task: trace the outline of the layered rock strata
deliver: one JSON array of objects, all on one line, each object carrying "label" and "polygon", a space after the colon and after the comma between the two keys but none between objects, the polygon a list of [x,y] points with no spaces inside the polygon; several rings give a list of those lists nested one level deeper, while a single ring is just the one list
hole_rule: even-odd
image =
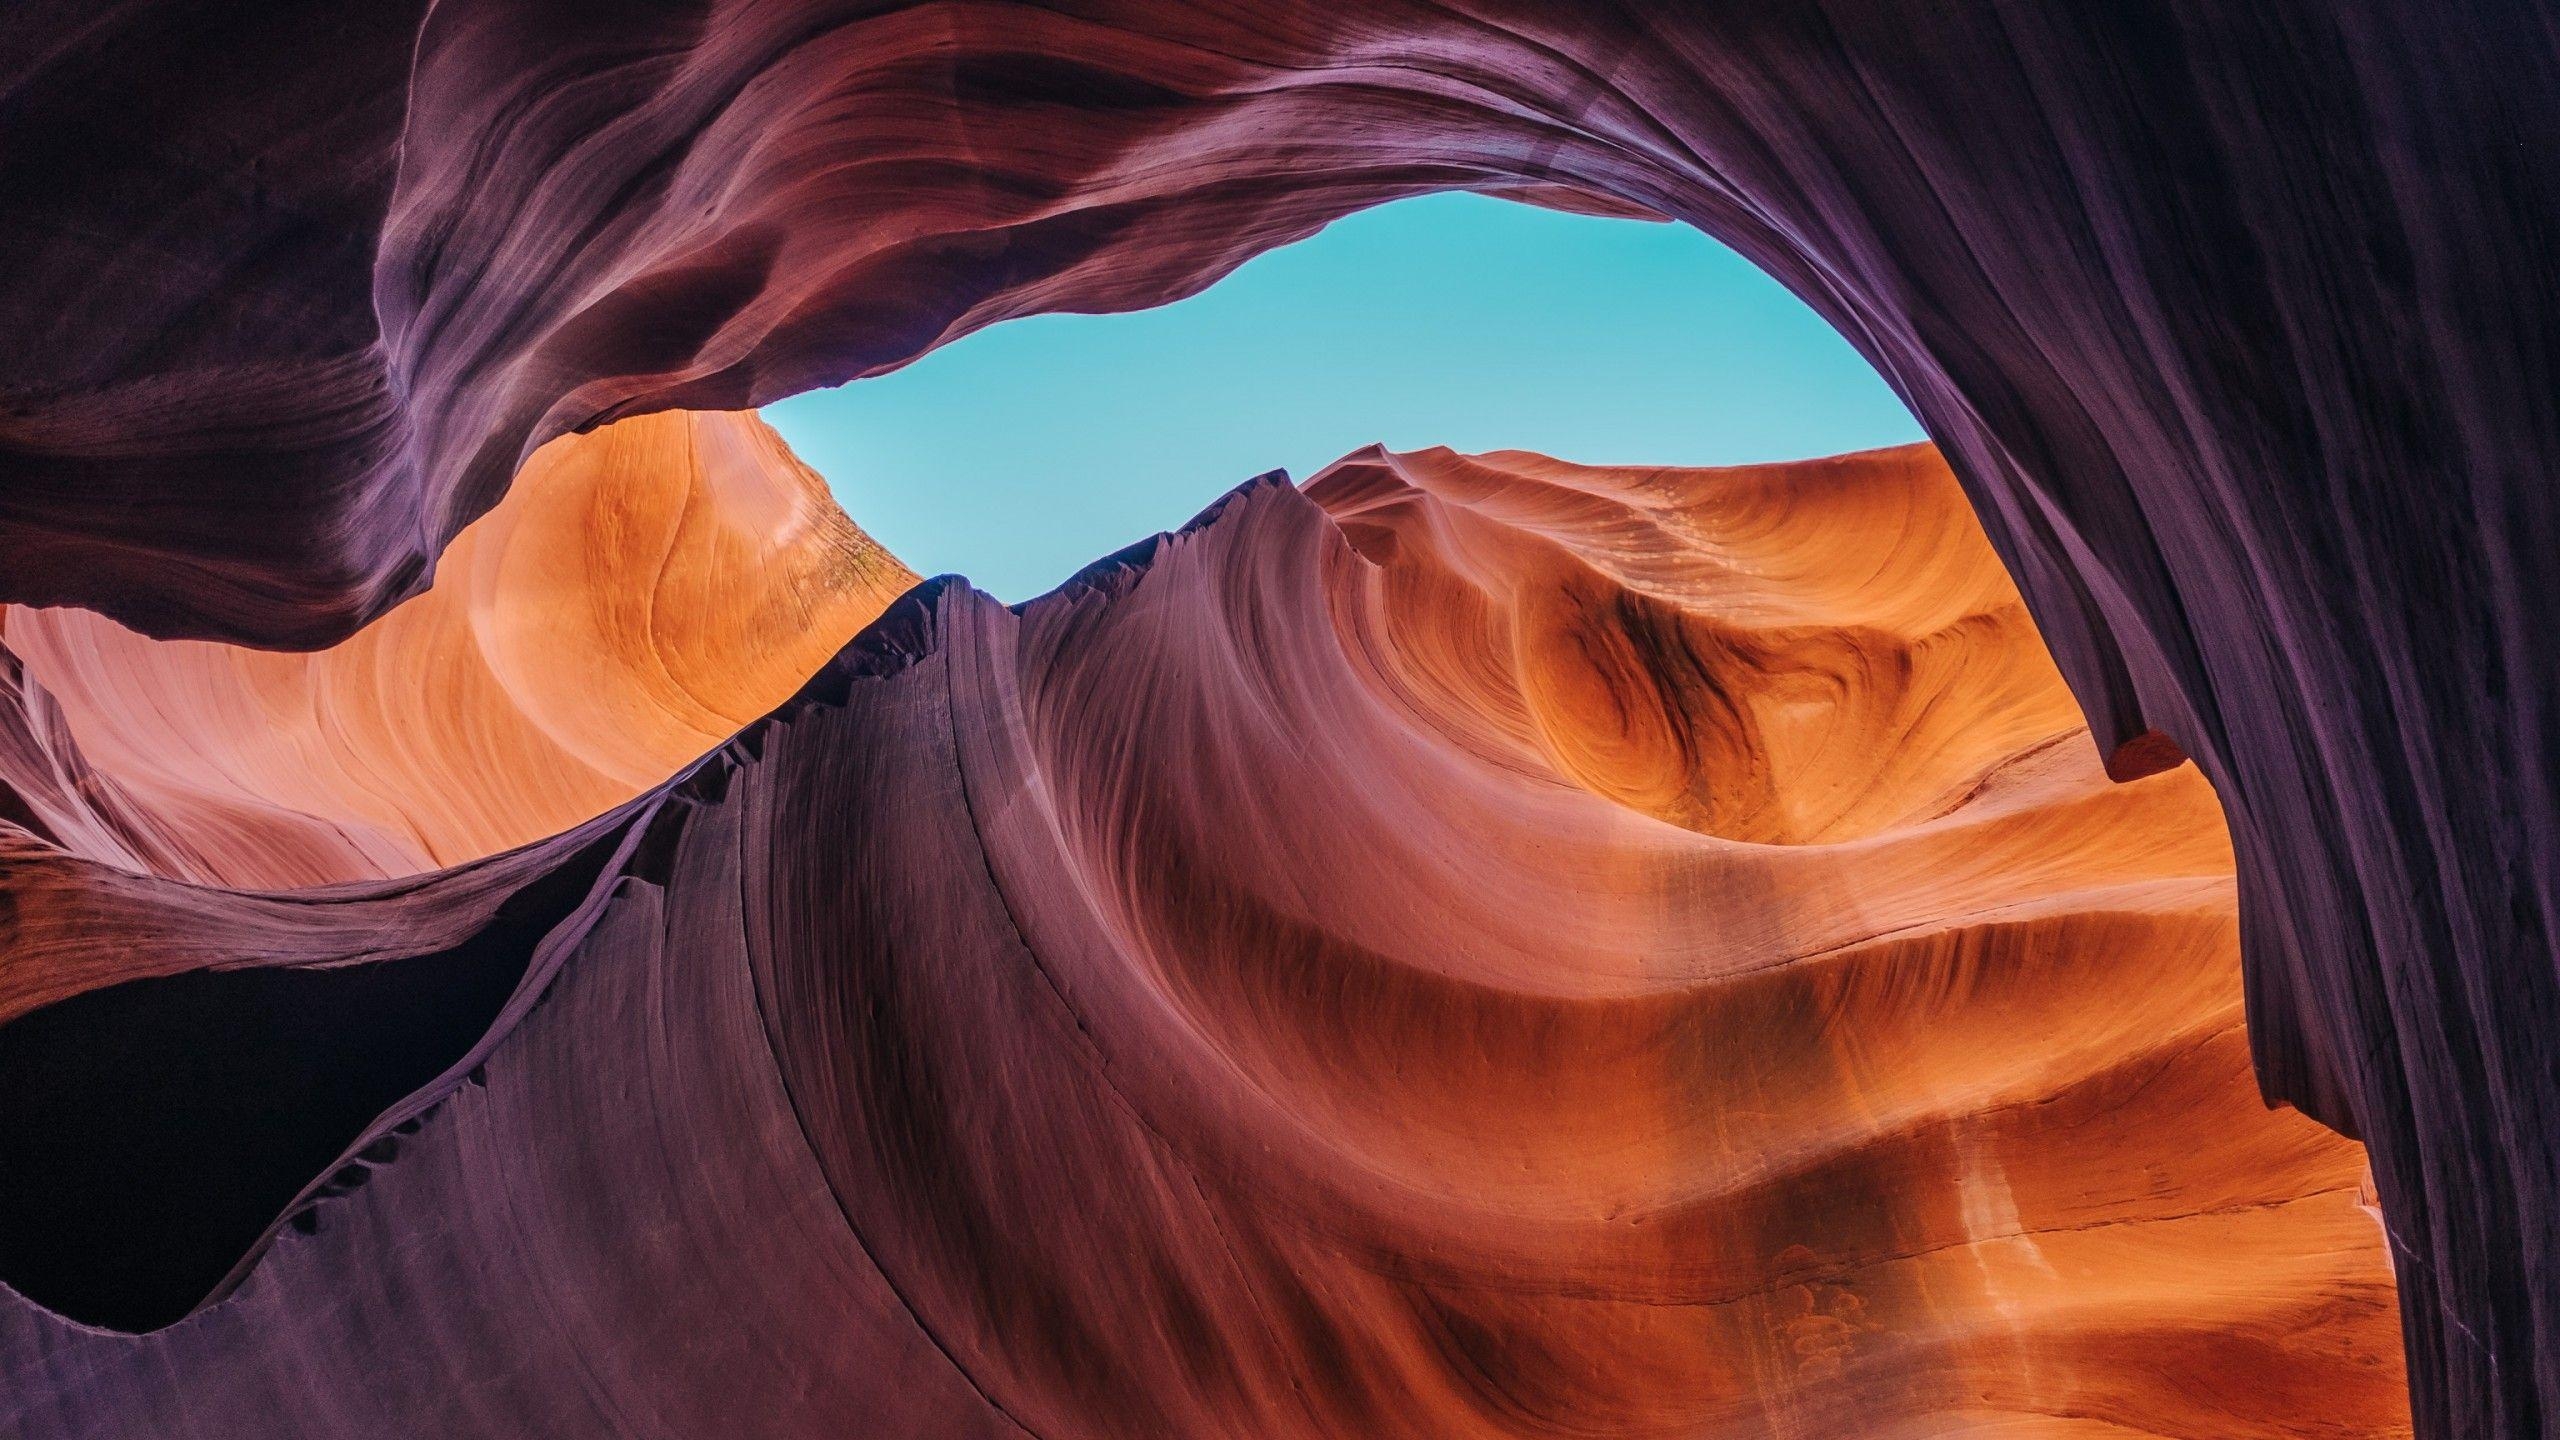
[{"label": "layered rock strata", "polygon": [[93,859],[203,883],[264,889],[409,875],[472,860],[560,833],[645,791],[770,709],[916,578],[844,516],[820,479],[753,415],[665,413],[554,441],[532,459],[502,505],[455,541],[432,589],[347,642],[317,654],[278,654],[207,641],[151,641],[92,611],[18,609],[0,614],[21,745],[0,744],[0,783],[19,792],[22,823]]},{"label": "layered rock strata", "polygon": [[1713,1435],[2384,1436],[2408,1433],[2390,1265],[2360,1198],[2360,1147],[2257,1098],[2243,1029],[2230,853],[2210,787],[2189,767],[2115,784],[1951,475],[1918,448],[1751,471],[1588,470],[1530,456],[1362,453],[1298,490],[1269,478],[1015,610],[948,579],[917,587],[790,699],[681,774],[571,834],[437,876],[278,895],[206,890],[52,855],[46,966],[87,976],[136,934],[182,934],[158,978],[84,991],[0,1029],[0,1169],[48,1168],[0,1223],[0,1415],[21,1435]]},{"label": "layered rock strata", "polygon": [[2538,8],[2495,0],[2152,0],[2069,6],[1840,0],[1231,4],[1194,0],[557,4],[25,0],[0,17],[0,556],[0,601],[90,604],[148,632],[307,647],[335,640],[427,584],[435,556],[549,437],[662,407],[734,408],[895,365],[971,328],[1035,310],[1155,304],[1360,205],[1463,187],[1693,221],[1763,263],[1872,358],[1945,447],[2120,775],[2196,758],[2223,796],[2238,849],[2254,1056],[2267,1094],[2368,1139],[2402,1274],[2417,1409],[2430,1435],[2541,1435],[2560,1413],[2560,1079],[2560,945],[2560,642],[2541,618],[2560,525],[2557,389],[2559,174],[2534,142],[2560,126],[2560,39]]}]

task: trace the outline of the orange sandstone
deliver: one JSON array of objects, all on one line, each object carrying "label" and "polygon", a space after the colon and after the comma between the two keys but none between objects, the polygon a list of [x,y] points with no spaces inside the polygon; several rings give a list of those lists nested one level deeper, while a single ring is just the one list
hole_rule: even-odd
[{"label": "orange sandstone", "polygon": [[276,887],[405,874],[454,865],[562,831],[638,794],[778,703],[916,578],[843,515],[821,480],[751,413],[652,414],[551,442],[532,458],[502,505],[466,530],[443,556],[433,588],[341,645],[313,654],[269,653],[202,641],[152,641],[89,611],[11,609],[0,638],[58,704],[85,758],[183,839],[172,868],[180,877],[237,886]]}]

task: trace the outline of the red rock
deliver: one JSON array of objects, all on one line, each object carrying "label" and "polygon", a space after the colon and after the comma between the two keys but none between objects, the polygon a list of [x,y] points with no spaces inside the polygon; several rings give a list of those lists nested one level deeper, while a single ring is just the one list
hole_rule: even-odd
[{"label": "red rock", "polygon": [[1154,304],[1362,204],[1466,186],[1696,222],[1768,268],[1875,360],[1944,447],[2088,716],[2100,751],[2145,769],[2161,734],[2218,786],[2238,849],[2253,1054],[2267,1095],[2369,1139],[2400,1265],[2418,1424],[2431,1436],[2540,1436],[2560,1407],[2560,1073],[2548,1061],[2560,1020],[2560,640],[2544,617],[2560,518],[2551,336],[2560,326],[2560,175],[2537,142],[2560,124],[2560,42],[2538,8],[2493,0],[1904,5],[1878,0],[1213,4],[1200,0],[1097,0],[1065,7],[724,0],[628,5],[20,0],[0,32],[0,602],[90,604],[148,633],[314,648],[426,586],[432,559],[548,438],[657,408],[735,408],[896,365],[967,329],[1027,312]]},{"label": "red rock", "polygon": [[[2242,1030],[2230,861],[2210,788],[2191,767],[2114,785],[1948,472],[1918,448],[1756,471],[1593,470],[1522,455],[1360,454],[1298,491],[1266,480],[1014,612],[947,580],[916,589],[790,701],[681,776],[575,835],[407,887],[222,899],[216,913],[314,904],[343,945],[396,904],[466,909],[500,866],[554,876],[443,958],[128,984],[30,1014],[0,1042],[0,1165],[56,1156],[57,1183],[0,1218],[0,1257],[74,1317],[165,1327],[127,1338],[0,1303],[0,1387],[20,1434],[1477,1435],[1481,1434],[2404,1433],[2392,1284],[2354,1144],[2257,1100]],[[212,1156],[285,1184],[266,1235],[185,1237]],[[66,929],[65,954],[146,930],[205,892],[122,876],[111,916]],[[343,1049],[318,1086],[389,1107],[327,1148],[324,1107],[276,1105],[281,1080]],[[346,1036],[461,1035],[418,1076]],[[152,1054],[94,1053],[141,1034]]]},{"label": "red rock", "polygon": [[[751,415],[659,414],[553,442],[530,463],[505,502],[455,541],[434,588],[344,644],[314,655],[276,654],[209,642],[147,640],[90,611],[21,609],[0,618],[26,700],[59,713],[61,734],[11,753],[0,738],[0,777],[43,813],[34,827],[82,855],[177,878],[234,886],[279,887],[407,875],[476,859],[560,833],[643,792],[771,708],[916,578],[844,517],[820,480]],[[64,763],[86,768],[74,784],[46,778]]]}]

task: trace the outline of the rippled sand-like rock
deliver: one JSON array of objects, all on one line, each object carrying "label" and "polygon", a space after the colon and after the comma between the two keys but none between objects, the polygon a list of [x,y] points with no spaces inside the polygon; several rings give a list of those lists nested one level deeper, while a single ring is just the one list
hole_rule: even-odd
[{"label": "rippled sand-like rock", "polygon": [[569,835],[444,875],[283,897],[214,892],[53,859],[88,909],[53,933],[61,965],[151,927],[213,938],[299,906],[292,966],[445,925],[420,956],[338,968],[205,971],[83,994],[0,1031],[0,1162],[58,1176],[0,1214],[0,1277],[103,1333],[14,1298],[0,1303],[0,1415],[32,1436],[616,1434],[1186,1436],[2363,1436],[2407,1433],[2391,1266],[2360,1199],[2361,1148],[2257,1098],[2242,1021],[2230,852],[2212,791],[2190,766],[2115,784],[1949,473],[1922,448],[1731,472],[1589,469],[1524,455],[1356,454],[1299,490],[1268,479],[1016,610],[947,579],[916,588],[784,704],[673,780]]},{"label": "rippled sand-like rock", "polygon": [[754,415],[663,413],[556,440],[535,456],[503,505],[455,541],[431,590],[345,643],[314,655],[265,652],[205,641],[151,641],[91,611],[15,609],[0,616],[0,641],[15,657],[12,702],[43,717],[17,748],[0,739],[0,785],[18,789],[25,821],[90,857],[205,884],[271,888],[407,875],[473,860],[567,830],[658,784],[782,699],[916,578],[843,515],[821,481]]}]

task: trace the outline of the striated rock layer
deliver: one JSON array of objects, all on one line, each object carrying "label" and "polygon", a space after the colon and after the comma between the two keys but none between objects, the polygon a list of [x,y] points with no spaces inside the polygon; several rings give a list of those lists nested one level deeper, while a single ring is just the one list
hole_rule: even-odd
[{"label": "striated rock layer", "polygon": [[2254,1054],[2265,1091],[2369,1140],[2401,1267],[2417,1411],[2430,1435],[2539,1436],[2560,1408],[2560,1077],[2547,1056],[2560,1016],[2559,638],[2541,618],[2560,527],[2555,359],[2560,176],[2534,141],[2560,128],[2560,36],[2539,7],[2498,0],[2141,0],[2076,6],[1868,1],[1159,0],[570,4],[19,0],[0,15],[0,601],[90,604],[148,632],[305,647],[336,639],[427,583],[431,560],[547,438],[673,405],[730,409],[895,365],[968,328],[1032,310],[1147,305],[1365,203],[1458,186],[1692,220],[1768,267],[1879,364],[1949,454],[2120,775],[2195,756],[2225,801],[2239,853]]},{"label": "striated rock layer", "polygon": [[[407,875],[481,857],[564,831],[656,785],[781,700],[916,578],[846,519],[820,480],[753,415],[667,413],[552,442],[531,460],[503,505],[466,531],[447,552],[436,587],[354,638],[318,655],[285,655],[195,641],[154,642],[90,611],[21,609],[0,616],[17,705],[54,717],[50,741],[0,748],[0,783],[21,793],[19,821],[93,859],[206,884],[270,888]],[[74,749],[84,769],[75,781],[63,769]]]},{"label": "striated rock layer", "polygon": [[2242,1021],[2231,856],[2208,784],[2189,767],[2115,784],[1949,472],[1922,447],[1731,472],[1585,469],[1525,455],[1358,454],[1299,490],[1267,479],[1015,611],[948,580],[915,589],[787,702],[676,778],[572,833],[441,875],[280,895],[203,890],[19,843],[46,973],[94,976],[140,934],[171,972],[29,1010],[0,1035],[0,1173],[49,1175],[1,1199],[0,1427],[25,1437],[377,1435],[2371,1436],[2408,1433],[2391,1267],[2359,1197],[2360,1147],[2257,1098]]}]

